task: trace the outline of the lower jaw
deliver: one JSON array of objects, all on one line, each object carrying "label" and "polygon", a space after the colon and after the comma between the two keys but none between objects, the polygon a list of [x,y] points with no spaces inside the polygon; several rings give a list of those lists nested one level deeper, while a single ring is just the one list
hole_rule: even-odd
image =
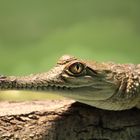
[{"label": "lower jaw", "polygon": [[103,90],[92,87],[82,87],[76,88],[68,87],[62,86],[64,87],[56,86],[30,86],[32,87],[28,86],[30,87],[17,87],[12,89],[19,90],[23,90],[34,91],[49,92],[53,94],[53,93],[57,94],[70,98],[77,100],[87,100],[91,101],[98,100],[103,100],[106,98],[104,97],[100,96],[105,94],[101,93],[102,91],[103,93]]}]

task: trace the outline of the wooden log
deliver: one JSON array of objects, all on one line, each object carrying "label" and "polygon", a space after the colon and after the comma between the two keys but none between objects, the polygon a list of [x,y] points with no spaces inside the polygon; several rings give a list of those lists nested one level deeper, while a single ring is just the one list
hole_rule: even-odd
[{"label": "wooden log", "polygon": [[72,100],[50,100],[45,101],[37,101],[15,102],[0,102],[0,140],[140,140],[140,110],[135,108],[130,110],[120,111],[111,111],[103,110],[92,107],[76,102]]}]

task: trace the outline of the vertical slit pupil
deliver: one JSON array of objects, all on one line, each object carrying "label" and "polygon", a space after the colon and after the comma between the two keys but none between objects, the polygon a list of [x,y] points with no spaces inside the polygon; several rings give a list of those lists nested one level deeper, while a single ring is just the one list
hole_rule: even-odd
[{"label": "vertical slit pupil", "polygon": [[80,68],[79,64],[78,63],[76,66],[77,70],[78,72]]},{"label": "vertical slit pupil", "polygon": [[82,70],[82,65],[79,63],[77,63],[75,67],[76,67],[77,74],[78,72],[79,74]]}]

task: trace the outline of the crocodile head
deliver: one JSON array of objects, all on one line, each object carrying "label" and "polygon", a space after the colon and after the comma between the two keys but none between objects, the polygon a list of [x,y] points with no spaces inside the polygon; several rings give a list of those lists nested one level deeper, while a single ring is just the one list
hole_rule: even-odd
[{"label": "crocodile head", "polygon": [[[74,99],[83,100],[104,100],[112,96],[116,90],[116,86],[114,81],[112,81],[113,77],[112,73],[109,69],[106,64],[100,64],[96,62],[91,62],[80,60],[72,56],[68,55],[65,55],[60,58],[55,67],[48,72],[44,74],[40,74],[38,77],[39,81],[41,81],[43,87],[44,86],[44,90],[49,90],[52,92],[56,92],[61,94],[67,97],[70,97]],[[43,88],[40,87],[40,89],[43,89]]]},{"label": "crocodile head", "polygon": [[104,100],[112,96],[116,90],[116,83],[113,79],[113,75],[108,65],[103,63],[101,64],[96,62],[92,62],[81,60],[69,55],[65,55],[60,58],[55,67],[48,72],[39,74],[22,77],[5,77],[1,80],[4,82],[0,84],[2,90],[3,89],[20,89],[34,90],[49,91],[53,93],[59,93],[67,97],[70,97],[77,100]]}]

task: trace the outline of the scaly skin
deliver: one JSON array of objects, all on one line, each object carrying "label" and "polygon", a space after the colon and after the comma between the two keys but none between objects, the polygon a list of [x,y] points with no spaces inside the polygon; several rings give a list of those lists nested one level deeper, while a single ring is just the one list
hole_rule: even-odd
[{"label": "scaly skin", "polygon": [[122,110],[129,109],[133,107],[137,107],[140,108],[140,65],[126,64],[100,63],[80,60],[72,56],[64,55],[59,60],[54,68],[48,72],[39,74],[22,77],[9,76],[9,77],[4,76],[0,76],[0,89],[3,90],[12,90],[10,89],[19,90],[50,91],[53,93],[60,94],[71,98],[83,103],[103,109],[112,110]]}]

